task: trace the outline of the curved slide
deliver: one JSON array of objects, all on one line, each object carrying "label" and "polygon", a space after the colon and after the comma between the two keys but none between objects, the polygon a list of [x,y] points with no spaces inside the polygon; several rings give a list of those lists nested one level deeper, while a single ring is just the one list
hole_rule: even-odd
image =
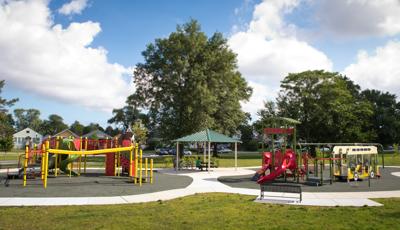
[{"label": "curved slide", "polygon": [[295,169],[297,164],[296,161],[296,156],[293,151],[286,151],[285,155],[284,156],[282,165],[279,167],[275,167],[275,170],[269,174],[264,176],[260,177],[257,183],[261,184],[267,181],[269,181],[273,180],[282,174],[287,170],[285,169]]},{"label": "curved slide", "polygon": [[[72,155],[68,155],[71,156],[66,159],[61,161],[60,167],[61,171],[62,171],[67,174],[70,174],[70,169],[69,171],[68,164],[69,164],[76,160],[79,156],[78,154],[74,154]],[[76,172],[72,171],[71,170],[71,175],[75,176],[79,175]]]}]

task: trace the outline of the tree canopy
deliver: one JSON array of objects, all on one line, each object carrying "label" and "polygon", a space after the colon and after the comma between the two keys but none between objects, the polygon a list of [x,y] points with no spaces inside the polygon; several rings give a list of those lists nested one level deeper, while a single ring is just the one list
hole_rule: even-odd
[{"label": "tree canopy", "polygon": [[318,70],[290,74],[284,78],[281,83],[281,90],[277,100],[277,108],[273,103],[269,102],[265,104],[265,109],[260,112],[261,119],[267,120],[266,117],[276,115],[293,118],[302,122],[298,126],[299,136],[307,141],[332,142],[361,142],[370,141],[374,138],[375,133],[368,121],[374,114],[373,108],[370,102],[359,96],[359,86],[356,85],[347,78],[337,73]]},{"label": "tree canopy", "polygon": [[40,111],[36,109],[23,109],[19,108],[14,110],[15,123],[15,127],[18,131],[29,127],[36,131],[40,131],[41,122],[42,122],[40,118]]},{"label": "tree canopy", "polygon": [[177,26],[177,30],[173,32],[166,38],[160,38],[147,45],[146,50],[142,52],[145,62],[137,64],[134,73],[134,82],[136,86],[136,93],[132,97],[138,105],[148,109],[152,126],[158,128],[161,136],[167,139],[173,139],[208,127],[226,134],[233,134],[245,118],[245,113],[241,110],[240,101],[248,100],[252,91],[245,80],[238,71],[236,56],[229,48],[226,40],[221,33],[214,33],[210,38],[202,31],[197,21],[193,20],[185,24]]},{"label": "tree canopy", "polygon": [[8,108],[14,105],[14,103],[18,101],[18,99],[14,99],[8,100],[1,97],[2,89],[5,85],[5,81],[1,79],[0,84],[0,150],[7,151],[11,150],[13,146],[13,140],[12,136],[15,130],[14,130],[13,126],[14,122],[12,117],[11,114],[8,114]]},{"label": "tree canopy", "polygon": [[383,92],[376,90],[372,90],[368,89],[361,92],[361,96],[366,100],[370,102],[374,112],[372,117],[368,121],[376,132],[376,135],[373,139],[374,142],[378,142],[386,145],[395,143],[400,141],[400,136],[398,133],[400,129],[400,104],[396,100],[396,95],[392,94],[388,92]]}]

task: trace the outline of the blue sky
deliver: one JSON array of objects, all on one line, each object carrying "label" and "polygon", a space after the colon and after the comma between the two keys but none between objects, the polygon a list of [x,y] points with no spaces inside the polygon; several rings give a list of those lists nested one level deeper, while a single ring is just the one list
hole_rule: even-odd
[{"label": "blue sky", "polygon": [[123,106],[124,98],[133,91],[131,74],[135,64],[143,61],[141,54],[147,44],[158,38],[168,36],[176,27],[192,18],[199,21],[204,31],[209,35],[217,31],[224,34],[233,51],[237,53],[239,69],[255,92],[249,103],[243,103],[243,110],[253,113],[253,119],[265,100],[273,99],[279,89],[279,82],[287,73],[303,71],[309,69],[323,69],[344,73],[364,88],[375,88],[397,94],[400,92],[400,85],[397,81],[400,70],[394,63],[400,61],[400,18],[397,14],[400,4],[397,0],[388,0],[383,3],[376,0],[367,1],[357,0],[350,3],[344,0],[333,1],[323,0],[267,0],[263,1],[241,0],[205,0],[141,1],[119,0],[113,1],[91,0],[67,0],[59,1],[31,0],[20,2],[0,1],[0,14],[6,17],[0,24],[4,30],[0,34],[0,75],[7,81],[3,96],[7,98],[19,97],[20,101],[12,108],[38,108],[42,113],[42,119],[54,113],[62,116],[68,124],[76,120],[82,123],[96,122],[106,127],[112,108]]}]

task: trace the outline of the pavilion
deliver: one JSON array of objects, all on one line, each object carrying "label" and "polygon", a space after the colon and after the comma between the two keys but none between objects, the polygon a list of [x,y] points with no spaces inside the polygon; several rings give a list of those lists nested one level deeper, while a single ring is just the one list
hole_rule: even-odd
[{"label": "pavilion", "polygon": [[[192,134],[174,140],[175,143],[176,141],[176,170],[178,170],[179,164],[179,143],[183,142],[200,143],[204,143],[204,146],[208,145],[208,160],[207,165],[208,173],[210,170],[211,147],[211,143],[234,143],[235,145],[234,149],[235,161],[235,171],[237,168],[237,143],[241,143],[241,141],[219,133],[209,129],[205,129],[205,130]],[[202,148],[204,149],[204,159],[206,155],[206,148]]]}]

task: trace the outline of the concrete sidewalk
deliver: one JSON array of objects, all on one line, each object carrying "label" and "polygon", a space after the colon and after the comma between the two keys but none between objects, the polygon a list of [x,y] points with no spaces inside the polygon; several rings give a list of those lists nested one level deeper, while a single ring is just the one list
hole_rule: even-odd
[{"label": "concrete sidewalk", "polygon": [[[192,195],[199,193],[209,193],[213,192],[241,194],[258,196],[261,191],[257,189],[235,188],[231,187],[219,182],[217,178],[223,176],[248,175],[253,174],[253,170],[242,168],[235,169],[233,168],[217,168],[209,172],[191,171],[187,170],[176,172],[172,170],[160,170],[160,172],[168,174],[177,174],[189,176],[193,178],[193,182],[185,188],[169,190],[151,193],[124,196],[104,197],[70,197],[48,198],[18,198],[14,197],[6,198],[0,198],[0,206],[42,206],[65,205],[89,205],[112,204],[122,204],[146,202],[162,200],[168,200],[180,197]],[[265,193],[267,199],[261,200],[256,200],[257,202],[280,203],[284,203],[296,205],[331,206],[380,206],[381,204],[368,199],[371,198],[379,198],[400,197],[400,190],[397,191],[361,192],[343,192],[327,193],[317,192],[313,193],[303,192],[303,201],[300,203],[296,203],[291,194],[277,193]],[[283,198],[269,199],[267,195],[278,195]]]}]

